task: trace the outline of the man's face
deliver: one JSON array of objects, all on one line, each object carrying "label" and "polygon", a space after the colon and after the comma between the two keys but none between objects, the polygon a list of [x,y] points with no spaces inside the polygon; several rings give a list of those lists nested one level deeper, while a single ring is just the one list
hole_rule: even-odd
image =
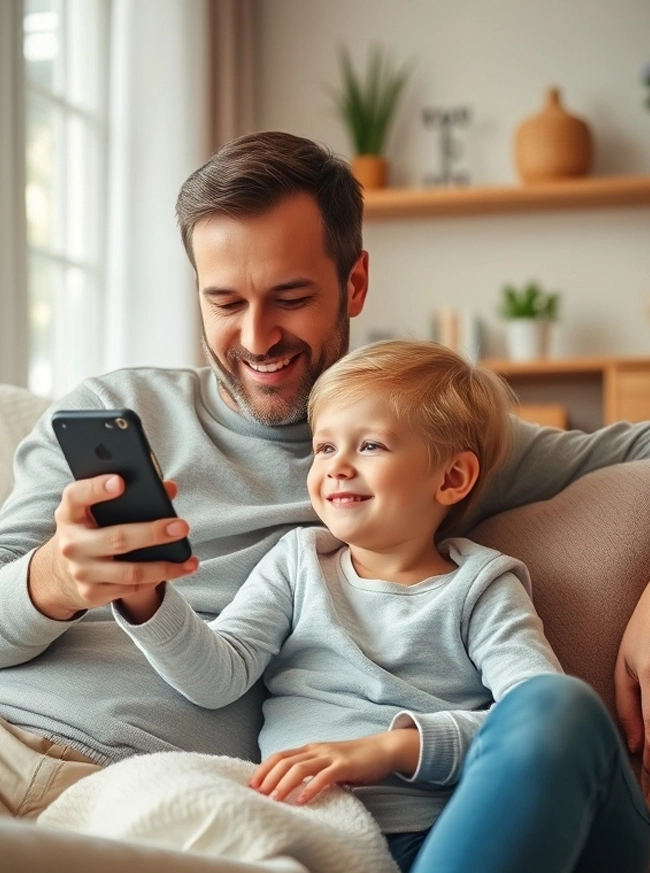
[{"label": "man's face", "polygon": [[325,253],[324,233],[317,203],[307,194],[292,195],[262,215],[241,219],[219,216],[209,217],[197,223],[192,235],[203,327],[204,346],[210,363],[218,377],[222,396],[231,408],[266,425],[288,425],[304,419],[310,389],[318,376],[348,350],[349,318],[361,312],[367,288],[367,255],[363,253],[353,268],[344,289],[340,286],[334,261]]}]

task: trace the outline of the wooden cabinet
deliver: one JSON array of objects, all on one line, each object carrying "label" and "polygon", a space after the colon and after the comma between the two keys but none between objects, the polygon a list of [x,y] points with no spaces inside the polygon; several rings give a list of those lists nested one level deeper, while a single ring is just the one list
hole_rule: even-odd
[{"label": "wooden cabinet", "polygon": [[561,409],[566,410],[566,425],[589,431],[620,420],[636,422],[650,419],[650,358],[641,357],[617,358],[590,357],[570,359],[552,359],[529,362],[487,360],[482,363],[504,377],[513,388],[524,408],[524,417],[535,420],[535,406],[539,423],[550,423],[542,419],[546,413],[561,417]]}]

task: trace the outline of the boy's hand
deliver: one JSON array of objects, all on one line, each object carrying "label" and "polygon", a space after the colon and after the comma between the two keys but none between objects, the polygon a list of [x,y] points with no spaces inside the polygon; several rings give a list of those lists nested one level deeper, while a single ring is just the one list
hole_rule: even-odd
[{"label": "boy's hand", "polygon": [[411,777],[417,768],[420,751],[420,738],[416,728],[404,728],[349,741],[313,743],[302,747],[274,754],[261,764],[249,783],[251,787],[278,800],[283,800],[297,787],[309,779],[298,798],[298,803],[305,804],[312,800],[325,788],[335,784],[374,784],[396,771]]}]

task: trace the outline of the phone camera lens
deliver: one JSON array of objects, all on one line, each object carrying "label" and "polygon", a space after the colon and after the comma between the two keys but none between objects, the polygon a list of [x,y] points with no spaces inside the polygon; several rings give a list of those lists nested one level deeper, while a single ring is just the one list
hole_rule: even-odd
[{"label": "phone camera lens", "polygon": [[122,429],[126,429],[128,427],[128,423],[125,419],[121,418],[116,418],[115,422],[118,428]]}]

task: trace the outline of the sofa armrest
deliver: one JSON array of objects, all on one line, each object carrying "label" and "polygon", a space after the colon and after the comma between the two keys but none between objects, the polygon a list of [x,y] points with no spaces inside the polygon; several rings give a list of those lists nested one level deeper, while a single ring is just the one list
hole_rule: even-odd
[{"label": "sofa armrest", "polygon": [[0,818],[0,840],[3,870],[24,873],[73,873],[91,871],[95,873],[194,873],[307,873],[304,867],[291,859],[280,858],[267,862],[251,863],[208,857],[196,853],[167,850],[141,844],[99,838],[38,826],[32,820]]}]

